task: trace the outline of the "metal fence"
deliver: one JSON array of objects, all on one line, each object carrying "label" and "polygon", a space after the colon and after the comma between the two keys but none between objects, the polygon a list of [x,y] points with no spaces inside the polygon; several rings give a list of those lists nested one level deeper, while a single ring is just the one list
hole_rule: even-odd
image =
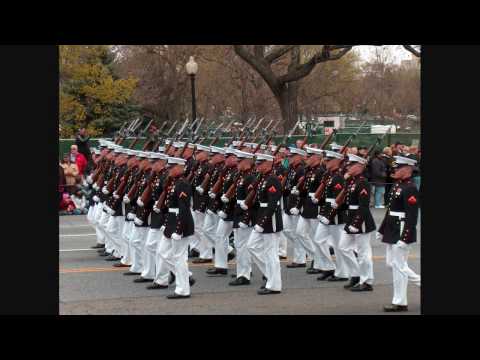
[{"label": "metal fence", "polygon": [[[421,135],[420,133],[396,133],[392,134],[387,134],[378,148],[382,148],[396,142],[400,142],[407,145],[414,145],[419,143]],[[368,146],[374,143],[379,136],[382,135],[367,133],[359,133],[352,142],[352,146]],[[59,157],[61,157],[70,150],[70,146],[75,143],[75,139],[59,139]],[[339,144],[343,144],[353,134],[349,133],[337,133],[333,141]],[[324,135],[315,135],[308,138],[308,143],[321,143],[325,137]],[[288,140],[288,144],[293,146],[296,140],[304,138],[304,135],[294,135]],[[216,145],[221,146],[230,141],[232,137],[221,137]],[[135,146],[134,149],[140,150],[143,146],[145,139],[140,139]],[[273,138],[273,142],[277,144],[283,140],[284,135],[280,135]],[[90,139],[90,147],[98,147],[98,139]],[[133,138],[128,138],[121,144],[124,146],[128,146],[133,140]],[[202,142],[203,144],[207,144],[213,140],[213,138],[208,138]]]}]

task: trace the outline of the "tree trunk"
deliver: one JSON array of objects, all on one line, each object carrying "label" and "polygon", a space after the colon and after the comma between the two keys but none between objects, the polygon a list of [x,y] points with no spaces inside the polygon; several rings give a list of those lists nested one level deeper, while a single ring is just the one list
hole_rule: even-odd
[{"label": "tree trunk", "polygon": [[298,82],[290,82],[292,83],[287,83],[282,87],[280,91],[279,96],[275,96],[280,108],[283,122],[283,131],[285,134],[292,129],[297,121],[298,115]]}]

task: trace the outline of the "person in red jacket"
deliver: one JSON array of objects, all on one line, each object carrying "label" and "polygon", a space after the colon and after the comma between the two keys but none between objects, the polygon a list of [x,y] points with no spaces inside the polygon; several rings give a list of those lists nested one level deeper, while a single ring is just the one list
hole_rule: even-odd
[{"label": "person in red jacket", "polygon": [[79,177],[83,177],[84,172],[87,165],[87,161],[84,155],[79,152],[78,150],[78,146],[74,144],[75,145],[71,145],[71,150],[70,154],[71,162],[75,163],[77,166],[79,170]]}]

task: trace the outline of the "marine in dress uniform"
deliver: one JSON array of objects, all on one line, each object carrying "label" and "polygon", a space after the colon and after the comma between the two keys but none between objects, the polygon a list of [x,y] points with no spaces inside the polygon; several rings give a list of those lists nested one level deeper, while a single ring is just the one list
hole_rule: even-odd
[{"label": "marine in dress uniform", "polygon": [[386,264],[392,269],[393,279],[393,297],[392,304],[384,306],[384,311],[389,312],[408,311],[407,290],[409,281],[413,282],[416,286],[421,286],[421,278],[408,265],[408,257],[410,245],[416,241],[416,228],[418,217],[419,197],[419,193],[416,186],[411,177],[416,160],[406,156],[394,156],[395,161],[392,165],[393,171],[392,177],[395,181],[390,191],[387,211],[384,219],[378,231],[378,238],[386,244]]},{"label": "marine in dress uniform", "polygon": [[299,242],[296,232],[299,219],[300,208],[300,198],[298,197],[299,193],[296,187],[301,177],[305,175],[305,170],[303,162],[307,155],[306,151],[292,147],[289,147],[289,167],[282,196],[283,206],[282,219],[284,227],[283,235],[291,242],[293,249],[293,256],[292,263],[287,264],[287,268],[306,268],[306,252]]},{"label": "marine in dress uniform", "polygon": [[[319,213],[318,218],[320,221],[314,236],[317,249],[317,255],[319,255],[321,264],[320,268],[324,271],[316,280],[341,281],[348,281],[348,274],[345,267],[345,260],[341,255],[337,255],[341,233],[344,227],[345,216],[346,216],[344,207],[336,209],[331,206],[345,185],[345,181],[339,167],[345,156],[338,152],[328,150],[324,150],[324,162],[327,170],[324,174],[321,181],[326,184],[324,192],[321,199],[317,199],[314,194],[311,200],[319,202]],[[333,262],[331,256],[328,245],[329,239],[336,255],[336,263]]]},{"label": "marine in dress uniform", "polygon": [[278,254],[279,237],[274,234],[283,230],[282,216],[280,202],[282,195],[281,184],[277,176],[272,174],[272,164],[275,157],[265,154],[257,154],[257,160],[259,164],[256,169],[263,175],[258,185],[257,194],[255,204],[256,211],[254,228],[249,238],[247,246],[253,260],[266,279],[266,284],[258,291],[258,295],[276,294],[280,293],[282,288],[280,260]]},{"label": "marine in dress uniform", "polygon": [[235,195],[230,201],[235,205],[234,210],[233,221],[234,243],[236,251],[236,279],[228,283],[231,286],[249,285],[250,283],[252,268],[251,257],[247,246],[248,240],[253,230],[254,222],[254,214],[253,209],[241,208],[244,203],[247,196],[249,187],[253,184],[256,178],[252,173],[252,169],[254,165],[252,162],[254,155],[245,151],[237,150],[236,155],[240,160],[238,167],[238,171],[240,171],[240,176],[237,181]]},{"label": "marine in dress uniform", "polygon": [[230,235],[233,230],[233,222],[234,218],[235,202],[225,197],[225,194],[234,181],[238,172],[237,167],[238,160],[235,153],[235,149],[231,148],[226,148],[225,150],[226,156],[224,170],[221,175],[223,179],[222,187],[218,194],[213,194],[212,190],[209,195],[214,195],[215,198],[220,197],[217,208],[217,214],[220,219],[216,231],[215,253],[214,262],[214,268],[207,270],[207,274],[216,275],[223,275],[228,273],[228,261],[229,243]]},{"label": "marine in dress uniform", "polygon": [[[371,241],[373,233],[376,228],[374,220],[370,210],[369,203],[371,191],[370,185],[363,174],[364,168],[367,164],[367,159],[350,153],[348,156],[349,161],[346,168],[346,187],[345,206],[348,207],[344,230],[342,232],[339,245],[339,252],[344,259],[349,273],[350,283],[344,286],[354,292],[361,291],[373,291],[372,287],[374,279]],[[358,252],[358,258],[355,256],[354,251]],[[333,206],[337,206],[336,202]]]},{"label": "marine in dress uniform", "polygon": [[[283,165],[286,158],[286,148],[282,147],[277,153],[274,162],[274,167],[273,172],[279,179],[281,183],[283,179],[287,176],[288,172],[288,166]],[[287,259],[287,245],[288,241],[284,231],[277,233],[280,238],[279,243],[279,253],[280,259]],[[271,144],[270,150],[273,155],[277,150],[277,146]],[[281,201],[282,211],[284,207],[283,196]]]}]

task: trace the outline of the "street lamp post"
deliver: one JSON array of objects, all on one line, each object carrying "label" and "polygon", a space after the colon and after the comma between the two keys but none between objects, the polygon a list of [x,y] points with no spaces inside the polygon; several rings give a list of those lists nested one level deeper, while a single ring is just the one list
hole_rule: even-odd
[{"label": "street lamp post", "polygon": [[[191,80],[192,102],[192,122],[196,120],[196,107],[195,86],[195,76],[198,71],[198,64],[194,61],[194,57],[190,56],[189,60],[186,65],[186,71],[188,75],[189,75]],[[197,129],[191,129],[194,131]]]}]

